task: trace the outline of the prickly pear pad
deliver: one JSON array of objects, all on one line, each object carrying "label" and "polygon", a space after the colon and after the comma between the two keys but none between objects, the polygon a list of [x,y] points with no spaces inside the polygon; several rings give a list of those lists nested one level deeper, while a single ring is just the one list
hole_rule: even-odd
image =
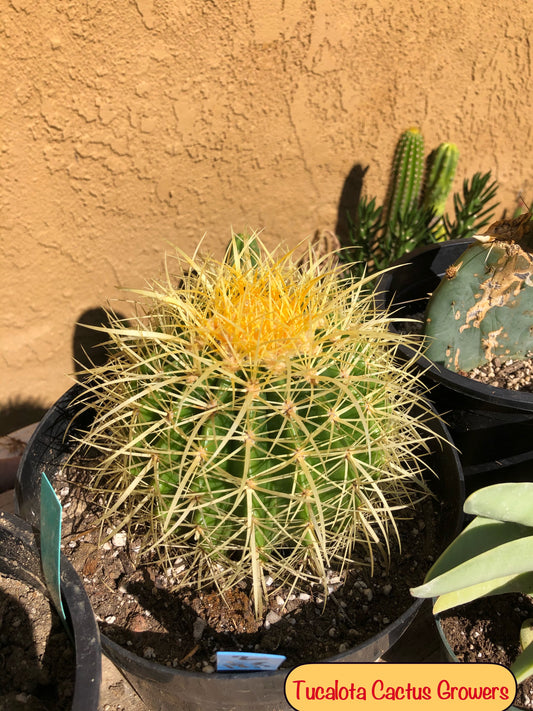
[{"label": "prickly pear pad", "polygon": [[529,212],[512,220],[502,220],[493,224],[484,236],[478,236],[478,242],[469,247],[448,270],[430,299],[426,310],[424,331],[427,338],[426,356],[435,362],[457,372],[468,372],[498,356],[506,358],[525,358],[533,349],[533,223]]}]

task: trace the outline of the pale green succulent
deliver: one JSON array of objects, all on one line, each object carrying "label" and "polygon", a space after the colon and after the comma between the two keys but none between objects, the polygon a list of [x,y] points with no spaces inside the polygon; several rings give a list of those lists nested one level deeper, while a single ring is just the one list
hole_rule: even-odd
[{"label": "pale green succulent", "polygon": [[[471,494],[464,504],[465,513],[475,515],[474,519],[456,538],[441,555],[429,571],[423,585],[411,590],[412,596],[424,598],[438,597],[432,610],[436,614],[478,598],[512,592],[533,596],[533,482],[497,484],[480,489]],[[532,620],[526,620],[522,626],[521,641],[523,650],[510,668],[519,683],[533,674],[533,647],[530,634]]]}]

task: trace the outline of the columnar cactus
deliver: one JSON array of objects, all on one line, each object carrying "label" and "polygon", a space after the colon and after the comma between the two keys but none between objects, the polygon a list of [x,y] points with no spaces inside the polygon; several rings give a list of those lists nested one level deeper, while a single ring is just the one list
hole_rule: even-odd
[{"label": "columnar cactus", "polygon": [[388,206],[382,239],[376,241],[374,251],[377,258],[376,266],[383,268],[424,242],[441,240],[445,235],[445,227],[442,219],[447,198],[450,192],[458,160],[458,151],[456,145],[449,143],[441,143],[428,159],[429,165],[426,176],[423,136],[418,128],[411,128],[403,133],[397,145],[394,158]]},{"label": "columnar cactus", "polygon": [[410,128],[402,133],[395,151],[390,183],[384,206],[377,204],[376,198],[369,199],[364,196],[358,202],[356,215],[348,215],[349,231],[347,248],[340,253],[340,259],[351,264],[352,273],[360,275],[385,268],[405,254],[424,244],[430,244],[448,238],[470,237],[477,227],[479,232],[489,223],[496,206],[493,202],[497,187],[495,182],[490,182],[490,174],[475,174],[470,181],[464,180],[462,194],[453,193],[454,214],[452,219],[445,212],[445,207],[450,194],[458,162],[459,153],[456,145],[448,142],[440,144],[425,161],[423,136],[418,128]]},{"label": "columnar cactus", "polygon": [[425,180],[422,210],[433,216],[435,223],[432,227],[435,239],[442,240],[447,235],[442,218],[444,214],[446,204],[454,179],[459,156],[457,145],[450,143],[443,143],[432,153],[428,173]]},{"label": "columnar cactus", "polygon": [[279,256],[269,253],[256,237],[233,236],[224,261],[178,254],[182,273],[177,281],[167,273],[166,281],[136,294],[144,306],[133,327],[116,320],[107,331],[114,348],[107,366],[90,370],[86,399],[98,413],[81,446],[102,453],[92,484],[106,498],[108,522],[118,513],[114,531],[129,527],[143,546],[171,563],[179,558],[188,564],[180,580],[185,584],[216,584],[220,589],[248,580],[259,616],[267,593],[266,578],[274,580],[271,591],[283,584],[301,586],[304,581],[318,582],[327,589],[327,568],[340,570],[377,553],[386,555],[398,512],[427,494],[423,468],[415,452],[422,452],[429,434],[413,408],[421,407],[422,397],[408,366],[395,363],[395,345],[406,337],[390,333],[388,315],[373,311],[373,299],[366,281],[341,280],[337,271],[324,271],[312,251],[304,268],[289,253]]},{"label": "columnar cactus", "polygon": [[468,248],[448,270],[430,299],[425,314],[425,333],[427,337],[427,356],[437,363],[457,372],[468,372],[498,356],[505,358],[523,358],[533,351],[533,223],[529,212],[516,218],[497,222],[490,226],[486,235],[476,237],[478,241]]},{"label": "columnar cactus", "polygon": [[419,128],[410,128],[402,134],[396,148],[393,161],[392,180],[387,215],[387,223],[389,231],[396,232],[398,224],[406,220],[410,212],[419,204],[424,174],[424,140]]}]

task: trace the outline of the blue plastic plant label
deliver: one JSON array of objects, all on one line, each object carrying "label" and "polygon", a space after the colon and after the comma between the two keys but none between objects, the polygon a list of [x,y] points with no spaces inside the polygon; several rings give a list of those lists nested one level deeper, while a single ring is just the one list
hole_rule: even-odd
[{"label": "blue plastic plant label", "polygon": [[60,502],[53,488],[44,472],[41,479],[41,555],[44,578],[49,590],[51,598],[62,621],[66,626],[66,618],[62,604],[60,586],[60,552],[62,509]]},{"label": "blue plastic plant label", "polygon": [[216,659],[217,671],[245,672],[254,671],[272,671],[277,670],[286,657],[282,655],[250,652],[223,652],[216,653]]}]

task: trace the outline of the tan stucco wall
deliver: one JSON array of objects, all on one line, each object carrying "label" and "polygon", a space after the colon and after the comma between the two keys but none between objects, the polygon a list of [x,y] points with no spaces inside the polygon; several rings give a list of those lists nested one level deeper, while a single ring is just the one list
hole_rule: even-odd
[{"label": "tan stucco wall", "polygon": [[169,240],[191,252],[206,231],[207,245],[220,252],[231,228],[265,228],[264,237],[270,245],[285,239],[292,245],[320,227],[334,228],[343,184],[354,164],[370,165],[364,184],[366,192],[383,197],[394,144],[403,128],[420,125],[429,150],[443,140],[456,141],[462,153],[456,185],[475,171],[492,169],[501,184],[501,203],[513,210],[517,192],[533,197],[531,47],[533,8],[529,0],[404,0],[394,3],[389,0],[115,0],[0,0],[0,245],[0,421],[8,406],[36,397],[47,406],[71,384],[74,324],[88,311],[117,296],[115,285],[137,286],[159,271]]}]

